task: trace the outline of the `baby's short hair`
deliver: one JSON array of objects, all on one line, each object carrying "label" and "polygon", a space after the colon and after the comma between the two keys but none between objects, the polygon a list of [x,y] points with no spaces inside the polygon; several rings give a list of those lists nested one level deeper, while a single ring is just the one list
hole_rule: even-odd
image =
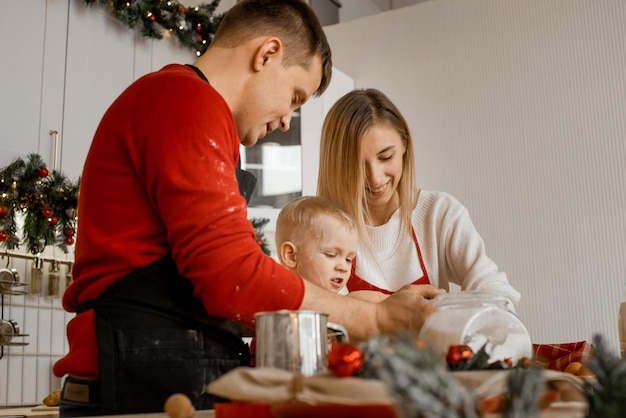
[{"label": "baby's short hair", "polygon": [[281,209],[276,222],[275,238],[277,249],[284,241],[291,241],[295,243],[302,236],[303,232],[312,231],[317,225],[316,220],[323,215],[330,216],[336,219],[342,223],[349,229],[356,230],[356,226],[353,219],[342,209],[332,201],[326,198],[318,196],[301,196],[290,201]]}]

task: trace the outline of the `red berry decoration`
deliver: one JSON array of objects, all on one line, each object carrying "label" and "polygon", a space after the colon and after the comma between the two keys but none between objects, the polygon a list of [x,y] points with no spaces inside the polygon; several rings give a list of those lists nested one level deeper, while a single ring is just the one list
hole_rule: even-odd
[{"label": "red berry decoration", "polygon": [[42,167],[38,169],[38,174],[40,178],[45,178],[48,176],[49,172],[47,168],[46,167]]},{"label": "red berry decoration", "polygon": [[457,345],[450,345],[446,359],[449,366],[453,367],[453,368],[468,362],[472,358],[474,354],[472,349],[468,345],[461,344]]},{"label": "red berry decoration", "polygon": [[49,220],[51,224],[55,226],[58,222],[58,218],[55,216],[54,216],[49,219]]},{"label": "red berry decoration", "polygon": [[354,376],[362,369],[364,362],[364,356],[356,344],[336,343],[332,342],[331,345],[331,349],[328,355],[328,368],[336,377],[343,377]]},{"label": "red berry decoration", "polygon": [[0,232],[0,242],[4,242],[7,241],[9,236],[8,235],[6,232]]},{"label": "red berry decoration", "polygon": [[68,228],[64,228],[63,232],[64,236],[69,237],[73,237],[75,233],[75,230],[72,228],[66,227]]},{"label": "red berry decoration", "polygon": [[66,237],[64,241],[66,245],[70,245],[74,244],[74,238],[72,237]]},{"label": "red berry decoration", "polygon": [[51,217],[52,213],[53,213],[51,208],[47,207],[46,207],[42,209],[42,213],[41,211],[43,217],[47,218]]},{"label": "red berry decoration", "polygon": [[0,205],[0,219],[4,218],[9,215],[10,211],[6,206],[4,206]]}]

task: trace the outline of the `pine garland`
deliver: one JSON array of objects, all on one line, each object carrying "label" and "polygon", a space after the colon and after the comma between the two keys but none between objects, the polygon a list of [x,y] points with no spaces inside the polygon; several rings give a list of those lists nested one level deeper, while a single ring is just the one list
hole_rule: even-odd
[{"label": "pine garland", "polygon": [[544,376],[543,369],[534,366],[527,369],[518,367],[511,370],[507,380],[507,385],[508,393],[506,397],[507,403],[503,414],[503,418],[525,418],[538,417],[540,413],[540,400],[545,388]]},{"label": "pine garland", "polygon": [[[395,398],[399,415],[403,418],[432,418],[437,417],[460,418],[474,418],[498,412],[504,418],[538,418],[541,414],[541,410],[554,401],[554,393],[547,391],[544,369],[536,364],[520,360],[514,367],[490,362],[484,356],[484,346],[474,357],[478,358],[469,369],[454,367],[430,349],[409,333],[394,337],[380,336],[360,344],[332,343],[328,358],[328,370],[338,377],[355,376],[383,381]],[[588,402],[587,418],[622,418],[626,409],[626,362],[608,349],[602,335],[595,335],[593,339],[593,355],[586,365],[594,375],[584,379],[583,392]],[[505,391],[500,395],[478,399],[471,389],[462,385],[453,375],[460,370],[491,370],[495,366],[505,366],[508,372]]]},{"label": "pine garland", "polygon": [[[50,174],[40,155],[32,153],[28,155],[26,160],[19,158],[0,171],[0,245],[8,249],[19,248],[20,244],[24,242],[31,253],[36,254],[41,252],[49,245],[55,245],[67,254],[69,245],[73,245],[76,228],[76,212],[79,184],[71,182],[61,173],[55,170]],[[18,231],[16,219],[20,214],[24,214],[23,235],[23,240],[18,237]]]},{"label": "pine garland", "polygon": [[363,367],[358,376],[364,378],[371,378],[383,381],[398,400],[398,406],[404,418],[436,418],[440,417],[455,418],[477,418],[473,396],[458,382],[454,379],[448,370],[447,366],[435,352],[418,346],[417,339],[407,334],[397,338],[383,337],[374,338],[359,346],[363,354]]},{"label": "pine garland", "polygon": [[267,224],[271,220],[267,218],[252,218],[250,220],[255,230],[256,234],[255,238],[257,243],[261,248],[264,253],[269,256],[271,252],[269,248],[269,243],[264,234],[263,229]]},{"label": "pine garland", "polygon": [[587,366],[595,376],[595,379],[589,379],[585,381],[584,392],[589,404],[588,418],[620,418],[626,416],[626,363],[619,357],[615,355],[606,347],[606,343],[604,339],[600,334],[593,337],[593,355],[588,362]]},{"label": "pine garland", "polygon": [[209,3],[203,3],[195,7],[185,7],[176,0],[84,0],[88,6],[97,3],[107,5],[113,15],[131,29],[138,29],[144,37],[159,39],[172,35],[177,39],[181,46],[195,49],[197,56],[201,55],[208,48],[224,15],[214,13],[219,4],[219,0],[213,0]]}]

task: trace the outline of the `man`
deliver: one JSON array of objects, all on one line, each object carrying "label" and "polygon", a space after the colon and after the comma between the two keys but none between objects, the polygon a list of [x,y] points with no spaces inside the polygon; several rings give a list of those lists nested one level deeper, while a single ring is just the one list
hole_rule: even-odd
[{"label": "man", "polygon": [[66,377],[61,397],[61,417],[162,411],[165,399],[174,392],[186,393],[197,409],[211,408],[214,400],[206,392],[206,385],[230,369],[249,363],[248,352],[240,337],[239,324],[254,327],[254,313],[282,309],[309,309],[327,312],[330,320],[343,324],[355,339],[365,339],[382,332],[393,332],[397,327],[418,329],[432,307],[421,295],[434,296],[433,288],[408,289],[378,305],[346,299],[308,283],[267,256],[256,243],[237,178],[240,143],[249,146],[275,129],[288,130],[292,112],[312,96],[322,94],[331,79],[331,51],[316,16],[305,2],[291,0],[239,1],[225,16],[208,50],[191,66],[169,65],[134,82],[107,110],[95,134],[82,174],[78,209],[79,221],[72,283],[62,299],[66,310],[78,313],[68,326],[69,353],[55,364],[54,374]]}]

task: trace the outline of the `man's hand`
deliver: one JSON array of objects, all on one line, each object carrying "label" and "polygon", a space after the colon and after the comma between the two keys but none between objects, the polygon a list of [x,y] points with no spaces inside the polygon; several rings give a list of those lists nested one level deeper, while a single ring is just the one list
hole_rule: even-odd
[{"label": "man's hand", "polygon": [[389,297],[378,305],[377,314],[377,322],[381,333],[386,334],[394,334],[402,329],[409,330],[415,333],[419,332],[426,319],[434,310],[434,303],[432,299],[439,294],[445,292],[428,285],[409,285],[401,289]]},{"label": "man's hand", "polygon": [[342,296],[322,288],[304,279],[305,295],[300,309],[321,311],[329,314],[328,320],[345,326],[352,341],[357,342],[364,341],[381,334],[388,334],[392,335],[403,329],[418,333],[427,317],[434,311],[433,297],[444,292],[429,285],[411,285],[404,287],[379,303],[366,302],[353,297]]}]

